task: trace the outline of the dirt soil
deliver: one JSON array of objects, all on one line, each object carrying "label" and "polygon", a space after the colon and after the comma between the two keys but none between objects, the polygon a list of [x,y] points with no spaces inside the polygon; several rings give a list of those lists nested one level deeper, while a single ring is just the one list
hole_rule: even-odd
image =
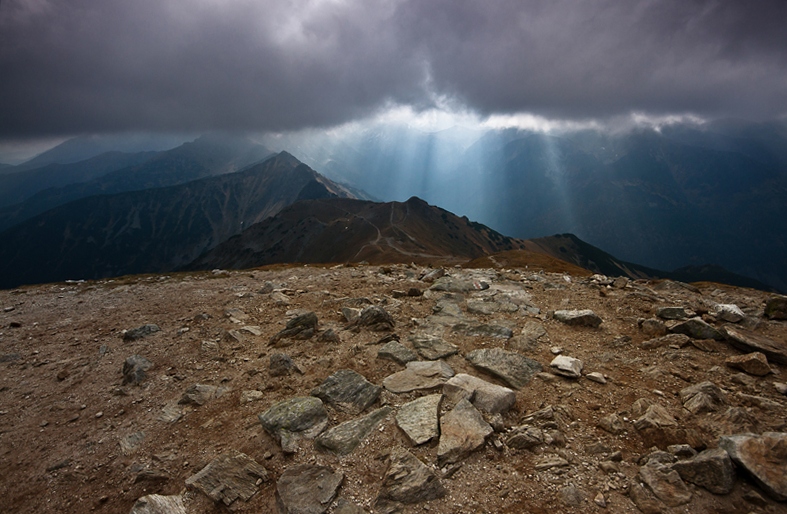
[{"label": "dirt soil", "polygon": [[[185,488],[185,481],[219,454],[232,449],[245,453],[267,468],[271,478],[249,502],[233,505],[237,512],[275,512],[275,480],[293,463],[312,462],[330,466],[346,473],[338,495],[372,511],[392,446],[407,448],[437,472],[437,441],[413,448],[390,415],[359,448],[344,458],[317,451],[306,441],[295,455],[285,455],[256,417],[279,400],[306,395],[335,370],[353,369],[377,385],[404,366],[376,357],[383,333],[347,330],[341,310],[348,299],[364,297],[392,313],[402,343],[424,324],[442,293],[400,297],[392,292],[430,286],[419,280],[423,266],[283,267],[257,270],[131,277],[93,282],[50,284],[0,292],[0,511],[26,513],[128,513],[137,498],[151,493],[182,494],[189,512],[228,512],[199,492]],[[729,405],[742,407],[751,415],[756,432],[785,431],[785,398],[773,385],[787,380],[784,365],[771,364],[776,373],[763,377],[744,376],[724,365],[725,358],[742,353],[722,342],[708,341],[683,347],[639,348],[649,338],[638,326],[639,318],[652,318],[658,307],[676,305],[704,313],[709,303],[735,303],[747,313],[747,326],[772,339],[787,340],[787,323],[761,319],[767,292],[707,284],[698,292],[639,281],[604,284],[586,277],[521,269],[447,269],[450,275],[487,281],[494,289],[524,291],[540,312],[466,313],[471,319],[511,327],[515,337],[509,340],[445,332],[445,340],[460,347],[460,353],[445,359],[456,373],[465,372],[505,386],[496,378],[473,368],[463,355],[477,348],[517,349],[549,370],[553,346],[584,362],[584,373],[597,371],[607,376],[606,384],[542,373],[517,392],[516,405],[502,416],[506,429],[519,425],[524,415],[550,405],[559,411],[558,427],[566,443],[519,450],[492,443],[505,437],[494,433],[484,447],[465,458],[454,475],[441,479],[449,493],[442,499],[403,507],[403,512],[457,513],[640,512],[628,496],[629,485],[636,480],[639,457],[651,451],[632,425],[631,405],[641,397],[663,404],[683,426],[698,430],[712,448],[725,428],[717,413],[694,415],[683,408],[677,393],[689,385],[711,380],[726,392]],[[787,505],[770,500],[758,487],[741,475],[730,495],[718,496],[692,485],[692,502],[667,512],[787,512]],[[319,317],[319,333],[333,328],[341,342],[321,342],[317,336],[274,349],[267,343],[296,313],[313,310]],[[185,390],[196,383],[228,387],[230,392],[201,406],[177,406]],[[550,310],[592,309],[604,320],[599,328],[567,326],[550,317]],[[137,353],[154,363],[141,385],[121,385],[124,360]],[[270,377],[269,355],[286,351],[303,373]],[[540,322],[549,334],[531,346],[521,344],[521,329],[530,321]],[[626,421],[625,433],[613,435],[597,427],[599,419],[614,412]],[[395,408],[426,393],[394,394],[384,390],[378,402]],[[142,339],[124,341],[122,332],[151,322],[162,329]],[[535,462],[553,453],[569,461],[569,466],[536,472]],[[597,465],[615,450],[623,453],[619,473],[605,473]],[[583,493],[579,504],[564,503],[558,492],[571,484]],[[263,391],[261,400],[240,404],[242,391]],[[330,427],[351,417],[328,407]],[[768,399],[776,404],[751,404],[750,395]],[[165,415],[181,408],[183,416],[175,421]],[[240,328],[245,326],[259,327],[260,336]],[[606,508],[593,502],[601,492]]]}]

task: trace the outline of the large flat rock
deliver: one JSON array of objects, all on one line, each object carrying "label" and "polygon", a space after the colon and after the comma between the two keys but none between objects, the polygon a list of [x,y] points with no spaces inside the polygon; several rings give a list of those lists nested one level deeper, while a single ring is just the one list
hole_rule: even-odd
[{"label": "large flat rock", "polygon": [[332,374],[319,386],[311,391],[311,395],[319,398],[325,402],[343,410],[353,413],[360,413],[373,404],[378,398],[382,388],[367,381],[361,374],[349,369],[343,369]]},{"label": "large flat rock", "polygon": [[187,514],[183,501],[182,496],[178,495],[172,496],[166,496],[155,494],[140,497],[133,506],[129,514]]},{"label": "large flat rock", "polygon": [[404,393],[419,390],[427,390],[436,388],[442,386],[454,373],[450,366],[441,360],[435,361],[419,361],[407,362],[405,370],[396,373],[387,377],[383,381],[383,386],[389,391],[396,393]]},{"label": "large flat rock", "polygon": [[451,411],[443,415],[440,421],[440,438],[437,452],[438,462],[441,466],[445,464],[455,463],[484,445],[486,437],[493,433],[493,429],[483,418],[480,412],[466,399],[462,399]]},{"label": "large flat rock", "polygon": [[472,375],[460,373],[448,380],[443,387],[443,393],[450,401],[455,403],[463,399],[467,399],[479,410],[492,414],[503,413],[512,407],[516,401],[516,393],[508,388],[490,383]]},{"label": "large flat rock", "polygon": [[392,410],[390,407],[383,407],[374,411],[363,417],[342,423],[337,426],[327,430],[318,436],[315,440],[315,446],[320,449],[332,452],[338,455],[347,455],[353,451],[366,439],[373,429],[378,424],[389,415]]},{"label": "large flat rock", "polygon": [[228,506],[232,505],[236,500],[247,501],[258,492],[260,483],[267,481],[268,477],[266,469],[248,456],[238,451],[231,451],[218,456],[200,471],[186,480],[186,485],[195,488],[217,502],[221,502]]},{"label": "large flat rock", "polygon": [[311,464],[299,464],[288,467],[277,481],[276,488],[276,497],[277,505],[281,514],[323,514],[327,511],[335,497],[344,478],[344,474],[329,467]]},{"label": "large flat rock", "polygon": [[787,365],[787,343],[774,340],[748,330],[736,327],[726,326],[721,329],[729,344],[745,352],[761,352],[766,356],[769,361]]},{"label": "large flat rock", "polygon": [[389,466],[385,474],[377,500],[377,507],[375,511],[379,510],[383,512],[393,512],[395,508],[391,503],[414,504],[444,497],[447,492],[441,483],[436,474],[411,453],[403,448],[397,447],[391,453]]},{"label": "large flat rock", "polygon": [[510,352],[497,348],[475,350],[467,354],[466,358],[474,367],[488,372],[498,377],[515,389],[520,389],[528,383],[536,373],[542,371],[542,366],[537,362],[514,352]]},{"label": "large flat rock", "polygon": [[720,437],[719,446],[727,452],[735,463],[743,468],[763,489],[767,493],[778,501],[787,501],[787,433],[767,432],[761,435],[743,434]]},{"label": "large flat rock", "polygon": [[440,406],[443,396],[442,394],[432,394],[417,399],[401,406],[396,416],[396,422],[399,427],[408,437],[412,444],[417,445],[423,444],[439,436],[439,412]]},{"label": "large flat rock", "polygon": [[266,411],[258,416],[264,429],[280,442],[283,451],[287,453],[294,453],[297,449],[297,441],[300,437],[313,439],[327,426],[327,413],[321,400],[315,397],[295,397],[275,404]]}]

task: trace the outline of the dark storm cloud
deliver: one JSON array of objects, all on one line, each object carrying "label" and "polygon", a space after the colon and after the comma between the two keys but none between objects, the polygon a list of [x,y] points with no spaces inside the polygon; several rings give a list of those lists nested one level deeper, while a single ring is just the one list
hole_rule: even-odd
[{"label": "dark storm cloud", "polygon": [[706,116],[775,117],[787,112],[787,1],[643,0],[639,1],[405,0],[2,0],[0,10],[0,136],[41,135],[83,131],[248,129],[275,130],[334,124],[362,117],[392,102],[426,108],[436,101],[455,100],[482,114],[524,112],[567,119],[606,118],[635,111],[653,114],[690,113]]}]

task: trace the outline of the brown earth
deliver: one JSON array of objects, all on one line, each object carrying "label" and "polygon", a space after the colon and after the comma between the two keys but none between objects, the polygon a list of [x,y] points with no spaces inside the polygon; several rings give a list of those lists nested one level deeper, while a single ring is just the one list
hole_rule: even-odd
[{"label": "brown earth", "polygon": [[[128,513],[137,498],[152,493],[183,494],[189,512],[227,512],[199,492],[185,489],[185,480],[223,451],[240,450],[264,466],[271,477],[248,503],[235,505],[238,512],[275,512],[275,482],[288,466],[309,461],[331,466],[346,473],[339,495],[371,511],[387,466],[386,457],[393,446],[402,445],[436,470],[436,441],[413,449],[390,415],[357,450],[344,458],[316,451],[305,441],[296,455],[285,455],[256,418],[276,401],[307,394],[335,370],[350,368],[377,384],[403,366],[377,358],[378,341],[385,333],[347,331],[340,310],[346,299],[364,297],[391,312],[403,344],[431,313],[441,293],[432,292],[420,297],[400,297],[392,292],[430,286],[418,280],[421,266],[278,267],[248,271],[141,276],[95,282],[41,285],[0,293],[0,512],[80,512]],[[787,337],[787,324],[761,319],[767,293],[701,283],[699,294],[679,286],[664,287],[641,281],[607,285],[583,276],[535,272],[530,269],[447,269],[450,275],[487,281],[494,288],[526,292],[541,314],[525,313],[464,314],[480,322],[509,326],[516,336],[509,340],[445,333],[446,340],[460,347],[460,353],[445,360],[457,372],[469,373],[502,385],[497,379],[474,369],[462,356],[477,348],[516,347],[525,322],[541,322],[549,339],[519,350],[549,369],[553,346],[584,362],[584,372],[600,371],[609,378],[605,384],[541,374],[518,392],[515,406],[503,416],[506,429],[518,425],[525,415],[552,404],[561,414],[558,425],[566,440],[564,446],[543,445],[530,451],[491,444],[499,435],[462,461],[461,469],[442,481],[448,492],[444,498],[404,508],[403,512],[640,512],[626,493],[636,479],[638,458],[650,449],[632,425],[631,404],[642,397],[664,405],[684,428],[695,429],[712,447],[727,428],[715,413],[694,415],[682,408],[678,392],[688,385],[711,380],[726,392],[729,405],[742,407],[753,419],[752,431],[785,431],[785,397],[776,391],[774,382],[787,382],[783,365],[771,364],[775,374],[752,378],[725,367],[725,358],[741,353],[722,342],[705,341],[679,348],[640,349],[640,343],[651,338],[638,328],[637,318],[652,318],[657,307],[678,305],[703,313],[710,302],[738,304],[749,316],[744,323],[763,335],[783,342]],[[691,485],[692,502],[670,512],[787,512],[787,505],[776,503],[741,475],[730,495],[718,496]],[[317,312],[320,332],[333,328],[342,342],[295,341],[283,348],[268,347],[268,341],[297,310]],[[228,387],[232,391],[202,406],[185,406],[182,418],[175,422],[161,421],[162,409],[176,402],[188,387],[197,383]],[[551,310],[592,308],[604,321],[599,328],[565,326],[546,314]],[[121,386],[123,360],[137,353],[155,364],[140,386]],[[271,353],[287,352],[304,373],[272,378],[267,370]],[[623,454],[619,473],[606,474],[597,465],[608,457],[592,448],[597,442]],[[614,412],[626,420],[624,433],[615,436],[596,427],[599,419]],[[162,330],[136,341],[124,341],[122,331],[155,322]],[[561,455],[570,465],[537,472],[533,465],[547,455]],[[570,484],[585,493],[577,506],[563,504],[557,492]],[[397,407],[421,395],[417,393],[398,395],[383,391],[378,402]],[[120,440],[141,431],[145,434],[137,448],[121,452]],[[262,400],[240,404],[240,394],[251,389],[264,392]],[[227,335],[245,325],[259,326],[260,336],[242,330],[239,341]],[[330,427],[350,417],[328,407]],[[606,510],[593,503],[599,492],[606,498]],[[775,402],[752,404],[751,395]],[[259,292],[270,281],[277,292]]]}]

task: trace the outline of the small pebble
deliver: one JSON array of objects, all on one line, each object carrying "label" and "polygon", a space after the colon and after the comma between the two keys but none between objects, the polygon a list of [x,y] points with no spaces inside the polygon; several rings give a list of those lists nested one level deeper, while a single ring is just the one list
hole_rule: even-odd
[{"label": "small pebble", "polygon": [[96,419],[103,417],[103,413],[104,412],[100,411],[95,414],[95,418],[98,418]]}]

